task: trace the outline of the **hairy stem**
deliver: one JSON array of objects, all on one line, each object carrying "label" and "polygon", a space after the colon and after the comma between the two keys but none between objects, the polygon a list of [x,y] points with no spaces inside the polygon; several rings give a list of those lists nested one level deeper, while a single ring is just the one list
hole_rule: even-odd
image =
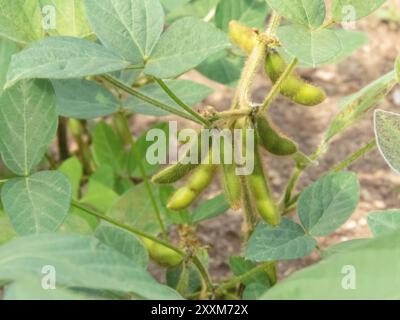
[{"label": "hairy stem", "polygon": [[364,155],[373,150],[376,146],[376,142],[375,138],[369,142],[347,158],[343,161],[330,170],[330,172],[334,173],[342,171],[349,167],[349,166],[355,162]]},{"label": "hairy stem", "polygon": [[285,70],[281,75],[276,83],[275,83],[265,99],[260,108],[260,112],[263,111],[267,111],[269,107],[279,93],[282,86],[282,85],[292,73],[298,63],[298,59],[294,58],[291,63],[287,66]]},{"label": "hairy stem", "polygon": [[155,79],[155,80],[158,84],[170,98],[176,102],[183,110],[190,114],[199,121],[206,126],[210,126],[210,122],[206,119],[196,112],[189,106],[178,97],[175,94],[167,85],[163,80],[156,78]]},{"label": "hairy stem", "polygon": [[101,78],[110,83],[116,87],[137,98],[163,110],[176,115],[182,118],[201,124],[204,124],[196,118],[191,115],[184,112],[180,111],[175,108],[165,104],[162,102],[152,98],[126,85],[113,77],[109,75],[103,75]]},{"label": "hairy stem", "polygon": [[240,283],[250,279],[256,274],[264,270],[269,268],[274,265],[274,262],[266,262],[256,267],[241,275],[234,277],[228,281],[222,284],[217,288],[216,293],[217,294],[222,294],[227,290],[234,288]]}]

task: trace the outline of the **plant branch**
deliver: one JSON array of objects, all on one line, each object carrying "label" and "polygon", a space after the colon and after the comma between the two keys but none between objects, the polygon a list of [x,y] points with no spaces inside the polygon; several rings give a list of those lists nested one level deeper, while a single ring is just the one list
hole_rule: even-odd
[{"label": "plant branch", "polygon": [[341,171],[347,168],[361,157],[371,151],[377,146],[375,137],[374,139],[373,139],[369,142],[347,158],[343,161],[330,170],[331,173],[336,173]]},{"label": "plant branch", "polygon": [[234,277],[228,281],[222,284],[217,288],[216,292],[217,296],[218,294],[222,294],[227,290],[234,288],[240,283],[245,282],[245,281],[250,279],[256,274],[265,269],[271,267],[269,266],[274,265],[274,262],[266,262],[256,267],[241,275]]},{"label": "plant branch", "polygon": [[298,63],[298,59],[294,58],[281,75],[278,80],[273,86],[269,93],[262,104],[260,108],[260,112],[265,111],[267,111],[269,107],[273,101],[277,96],[279,93],[282,86],[282,85],[292,73]]},{"label": "plant branch", "polygon": [[202,122],[190,115],[175,108],[165,104],[162,102],[152,98],[126,85],[113,77],[109,75],[102,75],[101,78],[110,83],[116,87],[137,98],[170,113],[200,124],[204,124]]},{"label": "plant branch", "polygon": [[168,242],[161,240],[157,238],[131,226],[126,225],[114,219],[104,215],[82,204],[75,200],[72,200],[71,204],[72,206],[81,210],[91,215],[109,223],[136,235],[150,240],[166,247],[174,251],[180,255],[184,257],[186,255],[184,251],[176,247]]},{"label": "plant branch", "polygon": [[189,106],[178,97],[175,94],[167,85],[164,81],[158,78],[154,78],[155,80],[158,84],[170,98],[176,102],[180,107],[195,118],[199,120],[200,122],[206,126],[210,126],[210,122],[206,119],[196,112]]}]

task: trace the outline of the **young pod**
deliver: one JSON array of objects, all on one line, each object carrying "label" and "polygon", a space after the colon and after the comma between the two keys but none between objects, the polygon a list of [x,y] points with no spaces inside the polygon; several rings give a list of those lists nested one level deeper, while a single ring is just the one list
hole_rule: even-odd
[{"label": "young pod", "polygon": [[271,225],[279,225],[281,218],[274,201],[271,196],[258,148],[257,136],[254,137],[255,141],[253,150],[246,145],[246,137],[247,119],[244,118],[237,121],[235,128],[242,130],[242,152],[246,152],[246,158],[252,157],[250,158],[254,163],[254,167],[253,172],[246,176],[245,177],[246,183],[250,193],[251,199],[255,206],[260,217],[267,223]]},{"label": "young pod", "polygon": [[169,166],[163,169],[156,174],[152,178],[152,182],[159,184],[171,184],[178,181],[184,177],[197,167],[201,162],[201,135],[199,134],[196,141],[192,144],[191,148],[187,152],[186,156],[190,156],[193,152],[197,152],[197,159],[196,163],[183,163],[180,161],[177,163]]},{"label": "young pod", "polygon": [[146,248],[149,253],[150,258],[155,262],[162,266],[169,267],[173,267],[179,265],[183,261],[183,257],[175,251],[163,245],[146,238],[140,237],[141,241]]},{"label": "young pod", "polygon": [[205,162],[197,167],[189,178],[185,186],[179,189],[173,194],[168,203],[167,206],[169,209],[177,211],[183,210],[190,206],[209,185],[212,181],[216,171],[217,165],[212,164],[212,155],[211,151],[210,151]]},{"label": "young pod", "polygon": [[266,117],[262,116],[258,116],[256,120],[257,130],[258,135],[259,139],[258,140],[261,146],[271,153],[278,156],[287,156],[295,154],[298,150],[297,145],[293,141],[281,134],[273,126]]},{"label": "young pod", "polygon": [[246,177],[247,184],[253,201],[258,213],[265,222],[271,225],[277,225],[280,223],[281,219],[280,215],[274,201],[271,196],[269,188],[265,175],[260,155],[257,149],[257,145],[255,145],[254,160],[254,172]]},{"label": "young pod", "polygon": [[[295,103],[307,106],[314,106],[323,102],[326,98],[326,94],[324,90],[308,83],[299,77],[297,74],[293,73],[282,83],[280,90],[281,94],[289,98]],[[285,70],[287,66],[283,58],[275,51],[270,50],[267,54],[265,65],[265,71],[273,83],[276,83]]]},{"label": "young pod", "polygon": [[250,54],[254,48],[257,42],[257,34],[255,30],[237,21],[232,20],[229,24],[229,36],[232,42],[247,54]]},{"label": "young pod", "polygon": [[231,163],[224,163],[226,152],[230,152],[232,156],[232,161],[234,158],[233,151],[233,146],[231,143],[228,147],[223,143],[221,143],[221,148],[222,170],[223,168],[222,175],[224,192],[227,199],[230,205],[233,210],[239,210],[241,206],[242,198],[242,192],[240,179],[236,172],[236,166],[233,162]]}]

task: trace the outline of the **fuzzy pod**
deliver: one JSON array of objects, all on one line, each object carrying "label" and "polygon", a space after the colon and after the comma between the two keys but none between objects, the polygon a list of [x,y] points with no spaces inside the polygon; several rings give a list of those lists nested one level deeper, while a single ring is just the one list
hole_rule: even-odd
[{"label": "fuzzy pod", "polygon": [[257,43],[257,33],[251,28],[237,21],[232,20],[229,24],[229,36],[232,42],[247,54],[251,53]]},{"label": "fuzzy pod", "polygon": [[[226,151],[224,147],[224,143],[222,143],[221,146],[222,172],[222,182],[225,196],[229,203],[231,208],[234,210],[239,210],[241,206],[242,200],[242,192],[241,181],[239,177],[236,173],[236,166],[233,162],[232,164],[224,163],[224,159],[225,159],[224,155]],[[233,146],[227,150],[232,153],[232,159],[234,158],[233,153]]]},{"label": "fuzzy pod", "polygon": [[171,184],[176,182],[180,180],[187,175],[197,167],[198,167],[201,162],[201,156],[202,152],[201,147],[201,134],[199,134],[197,138],[197,143],[194,143],[188,151],[186,155],[189,155],[197,150],[197,163],[183,163],[180,161],[177,163],[169,166],[163,169],[157,173],[152,177],[152,182],[158,184]]},{"label": "fuzzy pod", "polygon": [[183,210],[190,206],[200,195],[209,185],[212,181],[215,175],[218,166],[213,164],[212,163],[212,155],[209,151],[208,158],[208,162],[201,164],[194,170],[192,174],[187,181],[186,185],[176,191],[172,196],[168,202],[167,207],[169,209],[177,211]]},{"label": "fuzzy pod", "polygon": [[183,260],[182,255],[171,249],[163,245],[146,238],[140,237],[141,241],[148,251],[150,257],[153,261],[162,266],[167,267],[174,267],[180,264]]},{"label": "fuzzy pod", "polygon": [[261,146],[265,148],[269,152],[278,156],[287,156],[295,154],[298,150],[297,145],[293,141],[281,134],[273,126],[266,117],[262,116],[258,116],[256,120],[257,127],[257,131],[259,139],[258,140]]},{"label": "fuzzy pod", "polygon": [[[306,106],[314,106],[323,102],[326,98],[326,94],[324,90],[320,88],[308,83],[299,77],[297,74],[293,73],[282,83],[280,90],[281,94],[289,98],[295,103]],[[265,71],[273,83],[276,83],[285,70],[287,66],[284,60],[276,51],[271,50],[267,52],[265,64]]]},{"label": "fuzzy pod", "polygon": [[[235,125],[235,129],[242,129],[242,152],[246,152],[246,157],[253,156],[254,166],[253,172],[245,177],[246,182],[250,195],[252,201],[260,217],[267,223],[271,225],[277,225],[281,222],[281,217],[273,199],[272,199],[262,163],[258,148],[258,138],[256,134],[255,137],[254,150],[250,150],[246,145],[246,129],[250,126],[248,119],[245,117],[238,120]],[[248,153],[252,151],[252,153]]]},{"label": "fuzzy pod", "polygon": [[268,184],[266,180],[265,174],[260,155],[258,151],[256,145],[256,149],[254,153],[254,172],[246,177],[247,186],[248,186],[252,200],[256,208],[258,213],[263,220],[270,225],[274,226],[279,224],[281,220],[280,214],[276,206],[274,201],[271,196]]}]

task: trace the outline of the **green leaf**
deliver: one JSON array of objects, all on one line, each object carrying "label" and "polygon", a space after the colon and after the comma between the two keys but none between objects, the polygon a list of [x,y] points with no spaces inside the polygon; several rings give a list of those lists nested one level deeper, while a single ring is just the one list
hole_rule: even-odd
[{"label": "green leaf", "polygon": [[392,71],[372,83],[358,92],[344,99],[340,104],[341,110],[331,123],[331,124],[325,135],[325,142],[329,141],[335,136],[351,126],[355,123],[372,108],[379,104],[385,96],[393,87],[396,83],[394,71]]},{"label": "green leaf", "polygon": [[341,52],[336,55],[332,60],[326,62],[326,64],[334,64],[339,62],[344,59],[358,49],[365,45],[368,41],[368,35],[364,33],[350,30],[342,29],[333,29],[340,42],[341,46]]},{"label": "green leaf", "polygon": [[113,130],[108,124],[102,121],[97,124],[94,131],[93,136],[93,154],[96,164],[99,166],[107,165],[113,169],[115,173],[120,173],[123,171],[126,158],[126,155],[123,143],[121,140]]},{"label": "green leaf", "polygon": [[258,283],[252,283],[248,285],[247,285],[244,290],[243,293],[243,299],[246,300],[257,300],[271,287],[266,285]]},{"label": "green leaf", "polygon": [[7,76],[7,80],[6,87],[10,87],[16,82],[23,79],[38,78],[61,79],[78,78],[86,76],[103,74],[124,69],[131,64],[121,57],[98,44],[82,39],[70,37],[49,37],[42,40],[34,42],[24,50],[13,56]]},{"label": "green leaf", "polygon": [[3,209],[0,206],[0,245],[7,242],[16,236],[16,233],[12,226],[8,216],[4,213]]},{"label": "green leaf", "polygon": [[25,44],[32,41],[39,39],[43,36],[42,21],[42,15],[37,0],[0,0],[0,36],[4,37],[16,42]]},{"label": "green leaf", "polygon": [[326,249],[321,252],[320,253],[323,259],[326,259],[331,256],[340,253],[352,250],[362,243],[363,243],[370,240],[368,239],[361,238],[359,239],[354,239],[346,241],[333,245]]},{"label": "green leaf", "polygon": [[140,266],[144,269],[146,269],[148,264],[148,254],[146,249],[143,245],[141,241],[137,239],[134,235],[124,230],[109,225],[101,224],[96,230],[95,234],[96,238],[106,245],[112,248],[126,256],[132,260],[134,260],[138,266]]},{"label": "green leaf", "polygon": [[35,81],[24,81],[10,89],[3,92],[0,96],[0,151],[5,164],[12,171],[16,174],[23,176],[28,175],[31,171],[41,160],[49,145],[55,137],[58,123],[55,98],[54,92],[50,82],[41,80]]},{"label": "green leaf", "polygon": [[348,219],[357,207],[360,196],[360,186],[356,174],[349,172],[340,172],[340,173],[328,175],[320,179],[307,188],[302,192],[298,201],[297,210],[299,216],[302,224],[309,233],[314,236],[325,236],[333,232],[348,220]]},{"label": "green leaf", "polygon": [[83,169],[82,165],[78,159],[74,156],[64,161],[61,165],[58,170],[59,171],[65,175],[69,181],[71,185],[72,191],[72,198],[74,199],[78,199],[80,188],[80,184],[83,174]]},{"label": "green leaf", "polygon": [[53,18],[52,12],[45,10],[47,8],[51,8],[54,10],[56,27],[55,29],[47,29],[46,32],[53,36],[72,36],[82,38],[90,36],[92,32],[86,19],[86,15],[84,5],[84,0],[39,0],[42,10],[45,14],[49,14],[49,18]]},{"label": "green leaf", "polygon": [[79,119],[83,119],[87,120],[105,116],[112,114],[118,111],[119,103],[112,93],[100,85],[95,82],[79,79],[73,79],[69,80],[53,80],[52,83],[56,93],[57,101],[58,114],[65,117]]},{"label": "green leaf", "polygon": [[193,224],[198,223],[205,220],[213,218],[225,213],[230,207],[230,206],[223,194],[217,196],[200,204],[193,212],[191,216],[191,220]]},{"label": "green leaf", "polygon": [[164,24],[164,12],[159,0],[117,0],[104,0],[100,1],[94,0],[85,0],[87,14],[91,25],[95,33],[105,47],[122,56],[133,64],[143,64],[146,59],[151,55],[154,47],[158,41],[163,30]]},{"label": "green leaf", "polygon": [[[395,65],[395,69],[397,80],[400,84],[400,55],[396,60]],[[1,85],[1,81],[0,83]]]},{"label": "green leaf", "polygon": [[277,33],[280,41],[282,42],[284,50],[288,52],[289,54],[298,58],[300,62],[313,67],[323,64],[325,64],[342,54],[342,47],[341,42],[335,30],[333,29],[322,29],[310,30],[305,26],[295,24],[297,25],[288,25],[279,28]]},{"label": "green leaf", "polygon": [[353,249],[342,253],[336,254],[317,264],[297,272],[271,289],[261,297],[267,300],[279,300],[283,299],[298,300],[330,299],[339,300],[395,300],[399,299],[400,278],[398,274],[400,255],[400,248],[398,244],[400,240],[400,232],[396,232],[383,235],[374,239],[366,241]]},{"label": "green leaf", "polygon": [[193,17],[188,17],[180,20],[171,25],[161,37],[152,54],[145,68],[145,73],[160,78],[170,78],[175,77],[195,67],[211,55],[230,46],[230,43],[226,34],[219,30],[209,23],[204,22]]},{"label": "green leaf", "polygon": [[109,210],[120,196],[114,191],[114,173],[111,167],[106,166],[102,166],[90,177],[89,182],[87,187],[87,191],[80,201],[83,203],[89,205],[101,212],[105,212]]},{"label": "green leaf", "polygon": [[[256,267],[257,265],[255,262],[247,260],[245,258],[238,256],[231,256],[229,259],[229,266],[231,270],[235,276],[240,276],[248,272]],[[252,283],[258,283],[269,288],[270,284],[269,278],[267,272],[261,270],[256,273],[248,279],[241,283],[246,286]]]},{"label": "green leaf", "polygon": [[370,14],[375,11],[384,4],[387,0],[332,0],[331,4],[332,18],[337,22],[348,22],[358,20],[369,15]]},{"label": "green leaf", "polygon": [[74,300],[72,301],[81,300],[89,300],[99,299],[99,297],[95,296],[86,295],[66,288],[59,287],[49,290],[44,290],[41,282],[34,279],[18,279],[5,287],[4,292],[4,300]]},{"label": "green leaf", "polygon": [[97,239],[87,236],[48,234],[20,238],[0,247],[0,280],[18,280],[25,277],[30,277],[40,282],[43,277],[42,270],[43,266],[50,265],[56,269],[57,285],[63,285],[69,287],[76,287],[99,290],[108,290],[129,293],[133,293],[137,298],[154,299],[180,299],[179,295],[174,290],[159,284],[134,260],[130,259],[108,246],[104,245]]},{"label": "green leaf", "polygon": [[388,211],[372,212],[368,214],[368,224],[374,236],[377,236],[381,234],[394,231],[400,229],[400,210],[386,210]]},{"label": "green leaf", "polygon": [[[72,207],[69,213],[63,223],[59,228],[58,232],[65,234],[87,235],[91,235],[94,233],[94,229],[90,223],[89,218],[93,217],[85,213],[81,212],[74,207]],[[86,216],[83,215],[86,214]]]},{"label": "green leaf", "polygon": [[326,14],[326,8],[324,0],[267,0],[268,5],[280,15],[290,20],[295,23],[303,25],[310,29],[318,27],[324,22]]},{"label": "green leaf", "polygon": [[220,0],[185,0],[161,0],[161,2],[168,12],[167,18],[167,22],[172,22],[182,17],[191,16],[203,19],[210,16]]},{"label": "green leaf", "polygon": [[158,235],[161,230],[156,218],[156,214],[153,207],[144,184],[141,184],[128,191],[119,198],[108,212],[107,216],[127,225],[133,226],[143,231],[153,235]]},{"label": "green leaf", "polygon": [[240,78],[242,67],[243,69],[244,61],[243,57],[235,56],[236,57],[229,56],[227,51],[222,51],[209,57],[196,68],[201,74],[214,81],[225,85],[234,87],[237,83]]},{"label": "green leaf", "polygon": [[58,171],[43,171],[24,178],[13,178],[6,182],[2,188],[1,193],[1,197],[5,212],[7,213],[14,228],[19,235],[50,232],[57,230],[67,216],[71,198],[71,187],[66,177]]},{"label": "green leaf", "polygon": [[314,249],[317,243],[313,238],[305,234],[305,233],[301,226],[288,219],[283,219],[281,225],[274,227],[272,227],[263,223],[259,224],[247,243],[245,254],[246,259],[259,262],[262,261],[287,260],[296,259],[309,255]]},{"label": "green leaf", "polygon": [[250,27],[259,28],[263,28],[268,12],[268,8],[266,4],[265,0],[220,0],[217,6],[215,16],[215,25],[219,28],[227,32],[228,31],[229,23],[230,21],[235,20],[240,22]]},{"label": "green leaf", "polygon": [[399,149],[400,141],[400,114],[377,109],[375,112],[374,117],[375,132],[378,148],[389,167],[397,173],[400,173],[400,147]]},{"label": "green leaf", "polygon": [[[214,92],[212,89],[204,85],[187,80],[179,80],[171,80],[165,82],[170,89],[183,101],[188,105],[192,106],[202,101]],[[160,109],[135,97],[131,97],[124,103],[124,107],[129,110],[142,114],[156,116],[165,116],[170,114],[170,113]],[[139,91],[150,97],[166,104],[178,110],[182,111],[182,108],[166,94],[162,88],[157,84],[154,83],[143,86]]]},{"label": "green leaf", "polygon": [[17,44],[11,41],[4,38],[0,38],[0,95],[6,82],[6,76],[11,60],[12,55],[18,52],[19,50]]}]

